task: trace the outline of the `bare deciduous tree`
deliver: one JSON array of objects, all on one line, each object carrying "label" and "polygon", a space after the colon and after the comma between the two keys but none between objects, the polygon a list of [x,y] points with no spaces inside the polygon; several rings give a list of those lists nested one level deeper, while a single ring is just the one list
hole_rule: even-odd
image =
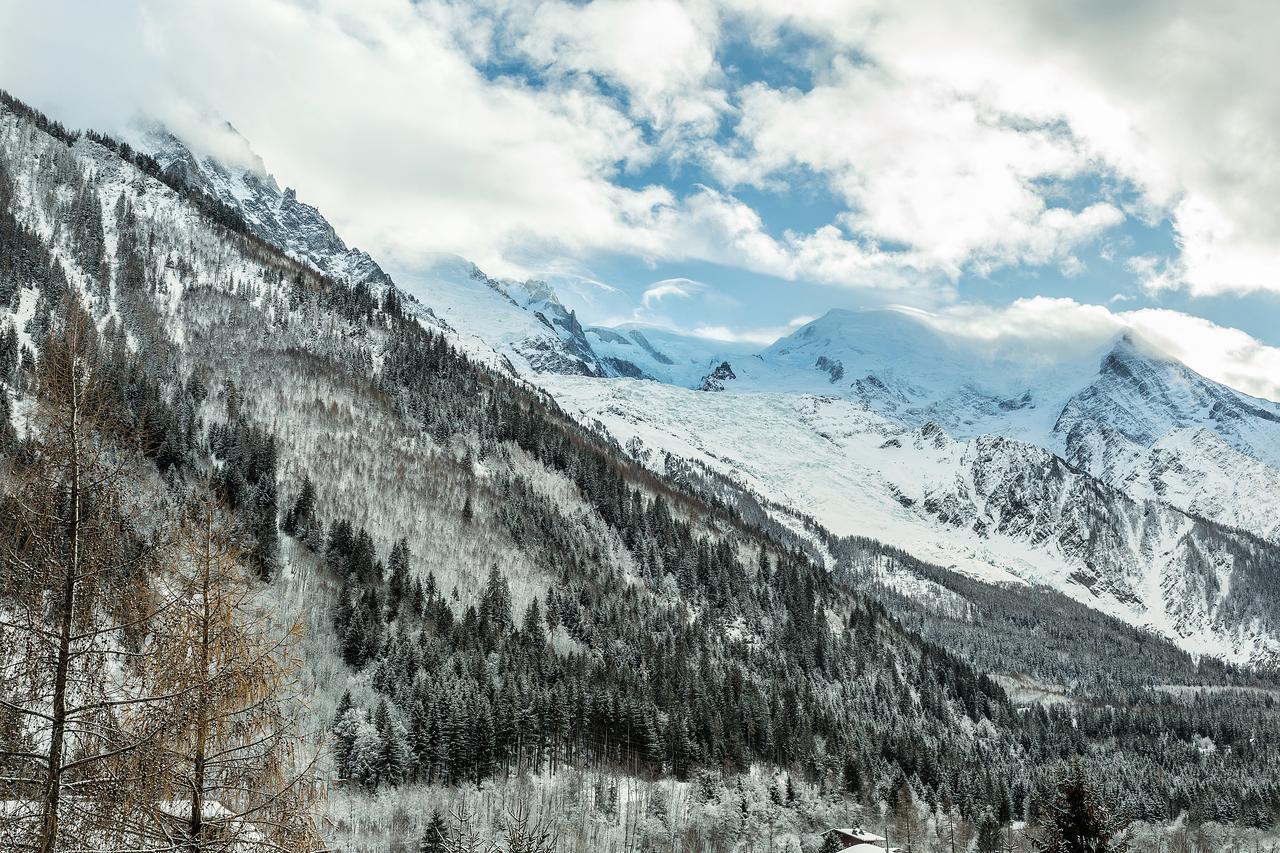
[{"label": "bare deciduous tree", "polygon": [[0,817],[0,832],[8,844],[47,853],[71,844],[94,846],[117,825],[111,814],[122,805],[117,769],[119,759],[151,739],[155,731],[120,726],[120,717],[145,700],[127,680],[123,663],[143,653],[135,645],[156,604],[144,580],[159,549],[133,521],[139,497],[123,488],[134,456],[102,370],[95,327],[72,297],[67,300],[43,348],[38,375],[38,406],[31,435],[10,469],[0,517],[0,558],[3,562],[0,621],[0,704],[22,732],[1,756],[16,803]]},{"label": "bare deciduous tree", "polygon": [[552,853],[558,846],[560,839],[556,826],[545,817],[533,818],[527,803],[521,803],[507,810],[500,822],[501,841],[486,837],[476,825],[474,816],[464,802],[451,812],[452,824],[446,831],[437,831],[439,838],[430,840],[438,842],[439,848],[449,853]]},{"label": "bare deciduous tree", "polygon": [[171,698],[148,709],[155,725],[165,726],[165,735],[150,748],[136,753],[143,765],[135,775],[153,779],[156,785],[137,828],[138,834],[187,850],[309,850],[321,846],[311,814],[318,784],[312,771],[316,755],[304,756],[296,717],[303,705],[296,693],[298,665],[290,650],[302,631],[299,622],[276,629],[272,612],[260,598],[246,571],[249,549],[234,525],[207,496],[194,501],[182,526],[173,566],[154,581],[174,603],[154,623],[146,676],[148,691]]}]

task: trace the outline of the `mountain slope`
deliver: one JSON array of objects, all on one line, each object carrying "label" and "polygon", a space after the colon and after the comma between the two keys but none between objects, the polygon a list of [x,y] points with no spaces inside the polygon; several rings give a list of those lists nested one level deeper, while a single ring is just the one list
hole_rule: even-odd
[{"label": "mountain slope", "polygon": [[[624,359],[597,355],[573,312],[563,306],[552,289],[543,282],[500,280],[487,276],[471,263],[455,256],[439,256],[402,273],[401,286],[427,301],[438,317],[464,338],[471,336],[511,360],[521,373],[560,373],[602,376],[642,376],[647,374]],[[211,157],[196,152],[161,127],[151,126],[136,134],[135,142],[156,159],[168,175],[215,198],[237,211],[256,235],[324,273],[352,284],[368,284],[376,291],[391,285],[391,279],[367,253],[347,247],[327,220],[313,207],[299,202],[293,188],[280,189],[258,156],[251,154],[249,167],[229,168]],[[251,152],[249,144],[228,128],[243,144],[244,150]]]},{"label": "mountain slope", "polygon": [[601,422],[627,446],[698,460],[756,492],[815,519],[836,534],[869,536],[954,570],[995,581],[1046,584],[1107,613],[1161,632],[1191,651],[1262,663],[1276,660],[1280,607],[1273,578],[1280,576],[1280,548],[1193,517],[1169,505],[1135,499],[1033,444],[991,436],[956,441],[933,422],[913,430],[855,403],[839,399],[775,393],[710,394],[644,382],[610,381],[604,394],[599,381],[559,377],[544,380],[553,393],[584,420]]},{"label": "mountain slope", "polygon": [[[481,349],[492,347],[522,375],[546,387],[586,422],[602,422],[621,443],[702,460],[780,505],[814,516],[836,533],[874,536],[934,561],[983,576],[1046,583],[1132,623],[1152,627],[1197,652],[1220,653],[1237,660],[1271,660],[1279,647],[1270,624],[1276,605],[1268,596],[1240,610],[1232,599],[1233,550],[1252,548],[1239,543],[1210,549],[1215,567],[1207,576],[1197,545],[1202,518],[1272,540],[1280,510],[1274,447],[1280,447],[1280,407],[1218,386],[1128,336],[1064,359],[944,334],[920,316],[901,311],[832,311],[759,352],[741,344],[724,346],[652,329],[583,327],[543,283],[493,280],[463,259],[443,257],[407,273],[406,284],[424,300],[426,317]],[[342,260],[346,248],[312,207],[288,221],[267,213],[297,206],[251,169],[236,177],[196,156],[173,140],[155,150],[170,169],[184,169],[203,189],[246,210],[256,233],[300,258],[359,280],[362,264]],[[1178,441],[1177,430],[1204,430],[1198,441]],[[724,390],[726,397],[682,391],[675,386]],[[1229,500],[1220,492],[1224,483],[1237,484]]]},{"label": "mountain slope", "polygon": [[197,188],[231,207],[256,234],[294,257],[307,261],[326,274],[345,281],[368,284],[375,287],[387,285],[390,280],[378,264],[366,253],[347,246],[317,209],[299,201],[292,187],[281,190],[261,159],[229,124],[224,130],[241,143],[248,163],[240,168],[230,168],[212,157],[195,153],[162,126],[146,125],[139,129],[133,140],[136,147],[154,157],[164,171],[184,185]]},{"label": "mountain slope", "polygon": [[[0,376],[19,413],[33,401],[33,372],[63,297],[83,302],[142,395],[121,395],[157,435],[155,472],[176,494],[207,477],[254,484],[253,500],[234,504],[280,608],[304,607],[309,637],[303,652],[318,724],[334,727],[335,774],[370,788],[433,782],[459,786],[585,767],[688,779],[698,768],[744,774],[753,764],[804,767],[833,781],[850,765],[875,787],[906,775],[893,742],[906,736],[939,759],[920,784],[938,785],[943,766],[979,779],[989,749],[1001,755],[1009,782],[1049,765],[1019,747],[1018,719],[995,683],[886,619],[875,605],[839,586],[820,568],[721,507],[629,461],[617,448],[566,416],[536,389],[465,357],[395,295],[321,275],[258,239],[246,225],[157,179],[159,171],[106,140],[53,134],[22,114],[0,108],[0,237],[20,236],[34,263],[3,272],[5,323],[21,324],[30,350]],[[901,672],[926,673],[929,702],[919,706]],[[981,797],[996,802],[1007,783],[982,784]]]},{"label": "mountain slope", "polygon": [[1125,335],[1105,357],[1095,379],[1067,402],[1058,416],[1053,432],[1063,437],[1067,459],[1094,470],[1097,452],[1080,438],[1100,425],[1138,446],[1148,448],[1172,430],[1201,427],[1211,430],[1235,449],[1274,468],[1280,467],[1280,404],[1249,397],[1204,378],[1181,363],[1148,349]]}]

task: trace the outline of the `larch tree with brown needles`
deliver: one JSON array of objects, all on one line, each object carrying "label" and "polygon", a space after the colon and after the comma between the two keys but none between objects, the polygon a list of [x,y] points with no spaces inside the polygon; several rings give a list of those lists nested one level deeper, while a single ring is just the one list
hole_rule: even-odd
[{"label": "larch tree with brown needles", "polygon": [[67,299],[45,341],[37,370],[37,405],[30,437],[6,466],[0,516],[0,703],[15,733],[0,748],[10,806],[0,816],[0,839],[5,845],[47,853],[71,847],[103,847],[125,805],[121,794],[132,787],[120,776],[121,758],[151,743],[156,732],[141,726],[122,726],[121,718],[156,698],[142,695],[127,675],[158,604],[146,581],[159,552],[155,535],[139,526],[141,492],[128,486],[137,457],[102,371],[96,329],[74,300]]},{"label": "larch tree with brown needles", "polygon": [[167,731],[154,748],[136,754],[145,765],[136,774],[155,779],[161,789],[141,811],[135,832],[163,847],[192,851],[313,850],[321,847],[312,812],[319,785],[313,770],[318,749],[306,754],[307,740],[298,729],[297,715],[303,704],[297,694],[297,661],[290,652],[302,629],[298,623],[279,625],[249,576],[249,546],[231,519],[222,512],[207,492],[192,502],[182,528],[173,566],[152,582],[177,604],[165,610],[153,628],[146,680],[148,692],[173,698],[148,710]]}]

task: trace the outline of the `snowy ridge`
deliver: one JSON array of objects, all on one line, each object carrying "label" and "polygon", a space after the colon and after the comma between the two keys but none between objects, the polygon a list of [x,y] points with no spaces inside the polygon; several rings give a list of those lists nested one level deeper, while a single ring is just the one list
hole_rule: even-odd
[{"label": "snowy ridge", "polygon": [[[187,185],[197,187],[235,209],[259,236],[293,256],[340,280],[383,287],[391,283],[389,277],[367,253],[347,246],[316,208],[299,201],[293,188],[281,189],[245,140],[244,147],[253,162],[248,168],[232,169],[208,156],[196,153],[163,127],[151,125],[138,131],[134,140],[139,148],[151,154],[166,171],[179,177]],[[227,125],[227,131],[235,135],[235,129]]]},{"label": "snowy ridge", "polygon": [[1122,337],[1104,359],[1094,381],[1071,398],[1062,410],[1053,431],[1063,437],[1068,458],[1077,464],[1097,471],[1091,448],[1075,442],[1073,433],[1094,424],[1106,426],[1122,437],[1142,447],[1149,447],[1172,430],[1206,427],[1242,453],[1273,467],[1280,467],[1280,404],[1253,398],[1206,379],[1177,361],[1143,347],[1128,336]]},{"label": "snowy ridge", "polygon": [[608,371],[592,348],[574,314],[563,306],[549,286],[539,281],[519,282],[491,278],[470,262],[457,256],[439,255],[416,267],[399,273],[400,282],[411,292],[417,294],[432,308],[433,314],[456,329],[472,334],[511,360],[524,376],[547,372],[595,376],[620,375]]},{"label": "snowy ridge", "polygon": [[751,344],[715,341],[684,335],[665,329],[637,324],[625,324],[613,327],[591,326],[585,331],[594,350],[606,359],[629,363],[637,367],[643,375],[664,383],[690,388],[698,387],[706,375],[722,362],[738,363],[752,356],[758,348]]},{"label": "snowy ridge", "polygon": [[1106,478],[1133,497],[1165,502],[1194,514],[1254,533],[1273,542],[1280,542],[1280,471],[1246,455],[1227,444],[1219,435],[1204,427],[1171,430],[1143,453],[1117,460]]}]

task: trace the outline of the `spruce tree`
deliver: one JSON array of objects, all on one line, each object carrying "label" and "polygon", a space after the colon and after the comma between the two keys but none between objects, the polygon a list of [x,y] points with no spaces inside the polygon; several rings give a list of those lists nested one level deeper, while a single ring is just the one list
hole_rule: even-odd
[{"label": "spruce tree", "polygon": [[818,849],[817,853],[840,853],[844,846],[838,835],[834,832],[830,832],[825,836],[822,844]]},{"label": "spruce tree", "polygon": [[442,814],[437,809],[432,814],[418,847],[419,853],[448,853],[448,827]]},{"label": "spruce tree", "polygon": [[393,547],[388,562],[388,575],[387,606],[389,619],[395,616],[400,605],[410,590],[409,568],[410,554],[407,540],[402,538]]},{"label": "spruce tree", "polygon": [[385,698],[379,704],[374,723],[378,736],[380,748],[376,766],[377,782],[396,786],[407,778],[410,766],[411,755],[404,726],[393,714]]},{"label": "spruce tree", "polygon": [[977,839],[977,850],[981,853],[999,853],[1002,849],[1002,828],[995,814],[988,810],[984,813],[979,823]]},{"label": "spruce tree", "polygon": [[333,738],[333,749],[336,766],[340,777],[345,777],[347,765],[352,747],[354,743],[355,731],[347,722],[354,706],[349,689],[343,693],[335,712],[332,730]]},{"label": "spruce tree", "polygon": [[1121,853],[1123,846],[1113,844],[1111,840],[1115,832],[1112,818],[1091,787],[1080,763],[1076,762],[1059,782],[1053,799],[1041,821],[1043,834],[1035,843],[1038,853]]},{"label": "spruce tree", "polygon": [[526,642],[536,646],[541,644],[544,638],[541,613],[538,600],[536,595],[532,600],[523,617],[521,630]]}]

